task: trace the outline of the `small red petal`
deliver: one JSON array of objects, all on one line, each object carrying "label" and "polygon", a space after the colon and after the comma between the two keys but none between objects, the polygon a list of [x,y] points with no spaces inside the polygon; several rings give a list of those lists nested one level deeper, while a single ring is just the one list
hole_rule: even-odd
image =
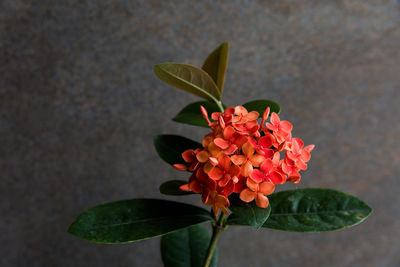
[{"label": "small red petal", "polygon": [[230,126],[225,127],[224,132],[223,130],[223,134],[224,138],[228,140],[232,138],[236,131],[235,130],[232,126],[228,125]]},{"label": "small red petal", "polygon": [[302,160],[305,162],[309,161],[311,157],[311,156],[310,152],[307,151],[303,149],[303,151],[302,149],[300,153],[301,157],[301,161]]},{"label": "small red petal", "polygon": [[244,189],[240,194],[240,199],[243,201],[248,203],[249,202],[253,201],[255,197],[255,193],[252,191],[248,189]]},{"label": "small red petal", "polygon": [[259,183],[263,181],[265,177],[265,174],[259,170],[258,169],[254,169],[252,173],[249,176],[254,182]]},{"label": "small red petal", "polygon": [[248,160],[246,163],[242,165],[241,169],[241,173],[244,177],[248,177],[253,171],[253,167],[252,165]]},{"label": "small red petal", "polygon": [[251,156],[249,160],[250,160],[250,161],[254,167],[259,167],[263,162],[264,160],[265,162],[265,157],[263,155],[257,154],[255,154]]},{"label": "small red petal", "polygon": [[190,165],[188,169],[188,170],[193,172],[194,171],[196,170],[200,163],[196,160],[197,161],[193,161]]},{"label": "small red petal", "polygon": [[200,110],[202,115],[209,125],[210,125],[211,122],[210,121],[208,117],[208,113],[206,109],[202,106],[200,106]]},{"label": "small red petal", "polygon": [[280,123],[280,119],[278,115],[274,112],[272,112],[270,119],[270,120],[273,125],[279,125]]},{"label": "small red petal", "polygon": [[280,124],[280,128],[284,131],[288,133],[289,132],[292,130],[293,126],[290,122],[286,121],[281,121]]},{"label": "small red petal", "polygon": [[189,184],[185,184],[179,187],[181,189],[179,190],[186,191],[193,191],[189,188]]},{"label": "small red petal", "polygon": [[206,189],[202,192],[202,194],[201,198],[203,203],[206,204],[209,202],[209,199],[211,192],[208,188],[204,188]]},{"label": "small red petal", "polygon": [[175,165],[171,165],[176,169],[181,171],[185,171],[187,170],[187,166],[183,164],[173,164]]},{"label": "small red petal", "polygon": [[247,115],[248,113],[247,109],[245,107],[241,106],[236,106],[235,109],[235,114],[238,115]]},{"label": "small red petal", "polygon": [[201,184],[196,180],[195,180],[189,184],[190,189],[194,192],[197,193],[201,193],[203,190],[203,188]]},{"label": "small red petal", "polygon": [[260,167],[261,171],[265,173],[266,174],[268,174],[273,168],[273,163],[271,159],[266,159],[261,165]]},{"label": "small red petal", "polygon": [[304,146],[304,142],[299,138],[294,138],[293,137],[292,142],[296,142],[298,144],[299,148],[302,148]]},{"label": "small red petal", "polygon": [[229,169],[229,174],[230,172],[231,176],[239,176],[241,171],[241,168],[238,166],[234,164],[232,164]]},{"label": "small red petal", "polygon": [[258,207],[263,208],[267,208],[269,204],[269,201],[267,197],[260,193],[258,193],[256,199],[256,203]]},{"label": "small red petal", "polygon": [[219,123],[221,127],[221,128],[225,128],[225,123],[222,116],[220,116],[219,119]]},{"label": "small red petal", "polygon": [[246,143],[242,146],[242,148],[243,154],[248,158],[254,154],[255,150],[254,146],[249,142],[248,142]]},{"label": "small red petal", "polygon": [[235,139],[234,143],[240,148],[247,142],[249,141],[249,140],[248,136],[242,135],[238,135]]},{"label": "small red petal", "polygon": [[258,143],[261,147],[266,149],[271,147],[273,143],[274,139],[272,135],[269,134],[269,135],[264,136],[259,139]]},{"label": "small red petal", "polygon": [[262,128],[265,122],[268,118],[270,112],[270,108],[268,107],[267,107],[263,114],[262,119],[262,120],[261,124]]},{"label": "small red petal", "polygon": [[222,191],[221,189],[220,192],[222,195],[228,196],[233,193],[234,189],[234,184],[231,179],[226,186],[222,187]]},{"label": "small red petal", "polygon": [[219,168],[218,167],[214,167],[208,174],[209,177],[214,180],[218,180],[221,179],[222,175],[223,175],[223,171]]},{"label": "small red petal", "polygon": [[218,120],[218,118],[223,114],[219,112],[214,112],[211,114],[211,118],[214,120]]},{"label": "small red petal", "polygon": [[265,195],[269,195],[273,193],[275,189],[275,185],[271,183],[268,182],[264,182],[259,185],[259,192],[260,192]]},{"label": "small red petal", "polygon": [[290,172],[290,169],[288,165],[284,162],[283,161],[281,167],[283,172],[287,174]]},{"label": "small red petal", "polygon": [[242,190],[246,188],[245,181],[246,180],[240,180],[239,178],[239,182],[235,183],[234,184],[233,192],[238,193],[242,192]]},{"label": "small red petal", "polygon": [[221,187],[225,187],[231,179],[231,176],[230,175],[226,175],[221,179],[219,180],[218,185]]},{"label": "small red petal", "polygon": [[182,153],[182,157],[185,161],[186,162],[190,163],[191,162],[195,159],[195,155],[194,150],[190,149],[188,150],[187,150]]},{"label": "small red petal", "polygon": [[224,152],[226,155],[230,155],[234,153],[237,149],[237,146],[235,144],[231,144]]},{"label": "small red petal", "polygon": [[242,155],[234,155],[230,157],[232,162],[236,165],[239,166],[245,163],[246,162],[246,158]]},{"label": "small red petal", "polygon": [[306,170],[307,168],[307,164],[300,160],[299,160],[295,162],[295,166],[301,170]]},{"label": "small red petal", "polygon": [[214,166],[217,166],[218,164],[218,160],[214,157],[209,157],[209,159],[210,163]]},{"label": "small red petal", "polygon": [[281,174],[276,171],[272,171],[268,176],[268,177],[273,184],[281,184],[285,182],[284,178]]},{"label": "small red petal", "polygon": [[207,162],[210,155],[209,154],[207,151],[204,150],[200,152],[196,155],[197,160],[202,163],[203,163]]},{"label": "small red petal", "polygon": [[231,161],[229,157],[223,154],[221,154],[218,158],[219,165],[225,170],[228,170],[231,164]]},{"label": "small red petal", "polygon": [[248,178],[246,181],[246,185],[250,190],[254,191],[258,191],[259,187],[259,184],[253,181],[252,179]]},{"label": "small red petal", "polygon": [[259,113],[255,111],[252,111],[248,113],[246,117],[247,117],[248,120],[251,121],[255,120],[259,117]]},{"label": "small red petal", "polygon": [[213,140],[215,141],[214,142],[219,148],[223,149],[227,149],[230,145],[231,144],[227,141],[221,138],[217,138]]},{"label": "small red petal", "polygon": [[305,147],[304,146],[304,150],[306,150],[306,151],[310,152],[316,147],[314,146],[316,145],[312,144],[310,145],[309,145]]}]

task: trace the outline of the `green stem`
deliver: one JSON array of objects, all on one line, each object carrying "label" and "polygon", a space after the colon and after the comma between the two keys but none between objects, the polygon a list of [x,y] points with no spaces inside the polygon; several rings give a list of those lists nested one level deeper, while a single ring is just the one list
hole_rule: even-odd
[{"label": "green stem", "polygon": [[226,214],[222,213],[221,214],[218,219],[218,220],[213,227],[213,231],[211,240],[210,244],[208,248],[207,255],[204,262],[203,267],[207,267],[210,265],[214,251],[217,245],[219,238],[222,233],[226,228],[225,221],[225,215]]},{"label": "green stem", "polygon": [[219,108],[222,113],[223,113],[225,109],[224,108],[221,101],[217,101],[217,99],[215,102]]}]

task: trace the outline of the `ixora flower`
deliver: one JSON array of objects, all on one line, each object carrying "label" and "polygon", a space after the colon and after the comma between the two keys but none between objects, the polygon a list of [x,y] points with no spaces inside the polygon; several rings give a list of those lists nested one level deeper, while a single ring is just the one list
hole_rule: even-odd
[{"label": "ixora flower", "polygon": [[[208,56],[201,69],[191,65],[176,63],[167,63],[157,64],[154,69],[155,73],[162,81],[207,100],[189,104],[179,112],[173,121],[212,129],[204,137],[201,143],[179,135],[159,135],[154,137],[154,145],[160,158],[178,170],[190,173],[188,181],[174,180],[164,182],[160,187],[160,192],[165,195],[181,196],[193,194],[201,194],[201,200],[206,205],[211,206],[211,210],[179,202],[158,199],[138,198],[113,202],[96,206],[85,211],[73,222],[68,232],[91,242],[111,244],[133,242],[154,237],[161,236],[161,251],[164,267],[216,266],[217,262],[215,253],[218,239],[228,226],[238,225],[298,232],[325,232],[351,227],[365,220],[373,210],[356,197],[335,190],[319,188],[307,188],[275,192],[275,188],[287,182],[299,183],[301,178],[300,172],[307,169],[314,145],[305,145],[301,139],[292,136],[293,124],[279,118],[280,106],[271,100],[256,100],[234,107],[226,107],[221,101],[228,56],[228,43],[223,43]],[[210,220],[213,230],[211,235],[201,224]]]},{"label": "ixora flower", "polygon": [[[259,114],[256,110],[250,112],[243,106],[230,107],[221,112],[211,113],[212,123],[205,107],[201,106],[199,110],[212,131],[203,138],[203,149],[190,149],[183,152],[182,157],[187,164],[174,164],[175,169],[193,172],[188,183],[180,186],[181,190],[201,193],[204,204],[211,205],[215,216],[222,210],[225,214],[230,215],[228,209],[230,204],[228,197],[233,193],[239,193],[241,201],[248,202],[255,200],[256,205],[261,208],[266,208],[270,205],[267,196],[273,193],[276,185],[285,183],[287,181],[298,183],[301,177],[299,171],[308,169],[306,164],[310,159],[310,153],[315,145],[310,145],[303,148],[304,144],[300,138],[292,138],[292,124],[287,121],[281,121],[276,113],[272,112],[270,118],[271,123],[267,122],[270,112],[270,107],[266,108],[262,115],[261,126],[258,122]],[[280,160],[280,153],[284,153],[286,158]]]}]

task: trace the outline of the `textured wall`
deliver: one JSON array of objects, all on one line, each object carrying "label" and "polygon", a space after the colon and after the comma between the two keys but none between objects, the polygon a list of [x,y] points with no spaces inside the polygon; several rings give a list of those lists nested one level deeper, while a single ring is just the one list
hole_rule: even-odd
[{"label": "textured wall", "polygon": [[[400,266],[400,188],[399,184],[400,162],[399,122],[400,102],[400,7],[399,1],[310,1],[135,1],[131,0],[95,1],[48,1],[1,0],[0,5],[0,198],[0,266],[161,266],[158,238],[133,244],[108,246],[88,243],[67,234],[66,229],[75,217],[87,208],[100,203],[134,197],[160,197],[157,186],[168,179],[186,177],[160,160],[152,147],[152,136],[161,133],[179,133],[200,140],[205,133],[194,127],[177,124],[170,120],[183,106],[198,99],[168,86],[157,79],[152,70],[154,64],[167,61],[185,62],[199,65],[214,47],[224,41],[229,41],[231,46],[224,99],[228,106],[259,98],[269,98],[282,104],[282,117],[293,122],[295,134],[316,145],[309,168],[298,187],[327,187],[342,190],[360,197],[376,210],[368,220],[355,228],[326,234],[302,234],[234,227],[224,234],[220,243],[220,266]],[[188,197],[192,203],[200,204],[198,197]]]}]

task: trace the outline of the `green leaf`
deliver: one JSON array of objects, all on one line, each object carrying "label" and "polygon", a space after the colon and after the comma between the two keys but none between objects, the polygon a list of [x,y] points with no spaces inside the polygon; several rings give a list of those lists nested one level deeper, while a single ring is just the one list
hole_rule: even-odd
[{"label": "green leaf", "polygon": [[[165,267],[201,267],[205,259],[208,247],[211,239],[210,234],[205,228],[199,225],[197,225],[187,228],[164,235],[161,239],[161,253],[163,262]],[[212,260],[209,266],[214,267],[217,265],[217,255],[218,253],[217,248],[214,252]]]},{"label": "green leaf", "polygon": [[187,204],[164,200],[152,199],[132,199],[108,203],[90,208],[80,215],[71,225],[68,232],[76,236],[92,242],[110,244],[132,242],[150,238],[158,236],[193,225],[208,221],[212,219],[209,212],[201,208]]},{"label": "green leaf", "polygon": [[249,102],[242,105],[249,111],[256,111],[262,116],[264,112],[267,107],[270,107],[270,111],[271,113],[274,112],[278,114],[280,113],[280,107],[276,102],[269,100],[256,100]]},{"label": "green leaf", "polygon": [[332,231],[350,227],[358,224],[365,220],[373,210],[370,207],[356,197],[335,190],[315,188],[308,188],[306,189],[301,189],[278,192],[268,196],[272,210],[269,218],[263,227],[287,231],[306,232],[317,232]]},{"label": "green leaf", "polygon": [[226,70],[227,68],[228,60],[229,46],[226,41],[219,46],[208,56],[203,65],[202,68],[204,70],[210,75],[216,84],[219,89],[220,94],[222,95]]},{"label": "green leaf", "polygon": [[184,123],[192,125],[205,127],[209,128],[209,127],[206,121],[203,117],[200,111],[200,105],[204,106],[210,116],[212,112],[220,112],[220,109],[219,109],[217,104],[211,102],[205,101],[198,101],[200,102],[195,102],[188,105],[181,110],[172,120],[177,122]]},{"label": "green leaf", "polygon": [[162,80],[167,83],[178,88],[206,99],[212,101],[221,100],[221,94],[217,86],[214,82],[212,78],[206,72],[201,69],[191,65],[178,63],[163,63],[155,65],[154,70],[155,74]]},{"label": "green leaf", "polygon": [[188,191],[184,191],[179,188],[180,186],[188,183],[187,181],[175,180],[170,180],[172,181],[168,181],[162,184],[159,189],[162,194],[169,195],[186,195],[195,194],[194,192]]},{"label": "green leaf", "polygon": [[270,206],[264,209],[257,206],[254,201],[250,203],[246,203],[241,200],[240,199],[238,194],[233,194],[229,197],[230,205],[229,209],[233,212],[228,218],[227,224],[232,225],[245,225],[252,226],[258,229],[266,222],[270,214],[271,210]]},{"label": "green leaf", "polygon": [[201,148],[203,146],[197,142],[181,136],[175,135],[159,135],[154,137],[153,142],[156,150],[158,154],[163,160],[172,165],[178,163],[185,163],[182,157],[182,153],[186,150],[191,149]]}]

